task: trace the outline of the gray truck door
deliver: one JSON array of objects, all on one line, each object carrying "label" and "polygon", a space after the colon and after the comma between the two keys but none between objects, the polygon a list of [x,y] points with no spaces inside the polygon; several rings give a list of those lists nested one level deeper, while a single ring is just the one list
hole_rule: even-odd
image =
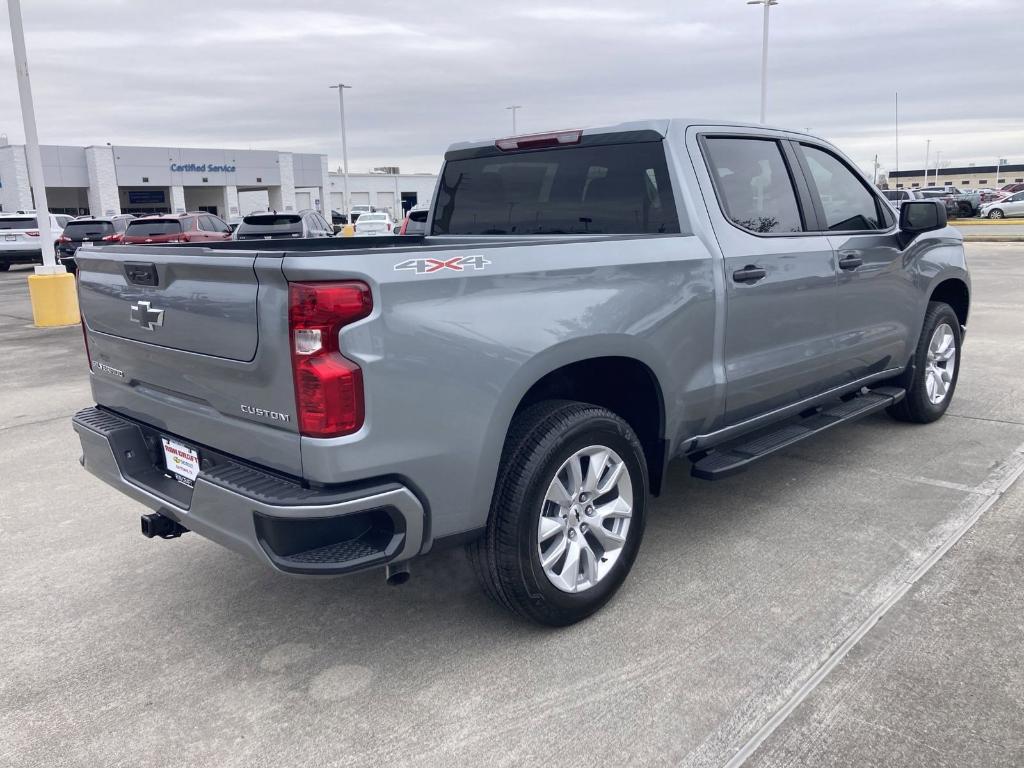
[{"label": "gray truck door", "polygon": [[812,142],[793,143],[793,147],[804,170],[821,230],[826,233],[835,252],[838,269],[837,324],[837,360],[842,383],[904,365],[916,343],[922,318],[920,289],[914,285],[911,272],[903,267],[904,254],[897,235],[896,218],[884,200],[849,163],[831,148]]},{"label": "gray truck door", "polygon": [[814,213],[806,209],[809,203],[805,181],[786,142],[766,134],[705,134],[699,138],[714,189],[705,193],[712,222],[725,259],[726,311],[723,352],[726,382],[724,426],[823,392],[836,382],[836,272],[833,249],[826,236],[815,232]]}]

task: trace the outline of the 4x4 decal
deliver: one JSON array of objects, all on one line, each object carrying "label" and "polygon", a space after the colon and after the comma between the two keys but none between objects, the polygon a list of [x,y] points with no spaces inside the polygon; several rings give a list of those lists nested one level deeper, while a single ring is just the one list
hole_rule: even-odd
[{"label": "4x4 decal", "polygon": [[474,270],[485,269],[491,262],[480,255],[475,255],[452,258],[445,260],[426,258],[410,259],[394,265],[394,270],[407,270],[414,271],[418,275],[435,273],[444,270],[449,270],[460,272],[470,268]]}]

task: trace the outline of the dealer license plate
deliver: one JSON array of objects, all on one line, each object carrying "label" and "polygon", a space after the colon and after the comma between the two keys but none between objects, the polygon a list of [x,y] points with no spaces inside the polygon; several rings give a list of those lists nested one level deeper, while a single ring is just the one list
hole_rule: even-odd
[{"label": "dealer license plate", "polygon": [[165,466],[178,481],[192,488],[200,469],[200,461],[198,452],[191,448],[176,441],[163,437],[162,440]]}]

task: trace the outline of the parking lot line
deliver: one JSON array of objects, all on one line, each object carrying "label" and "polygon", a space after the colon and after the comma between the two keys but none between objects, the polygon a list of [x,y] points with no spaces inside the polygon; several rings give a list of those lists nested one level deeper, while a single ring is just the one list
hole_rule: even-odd
[{"label": "parking lot line", "polygon": [[[972,494],[977,494],[976,507],[957,529],[931,553],[909,577],[901,583],[846,639],[793,695],[734,755],[723,768],[740,768],[758,748],[828,676],[835,668],[893,606],[897,604],[907,593],[975,524],[1006,492],[1024,473],[1024,444],[1021,444],[976,487],[965,489]],[[934,480],[928,479],[928,484],[937,484]],[[959,484],[947,484],[952,488]]]}]

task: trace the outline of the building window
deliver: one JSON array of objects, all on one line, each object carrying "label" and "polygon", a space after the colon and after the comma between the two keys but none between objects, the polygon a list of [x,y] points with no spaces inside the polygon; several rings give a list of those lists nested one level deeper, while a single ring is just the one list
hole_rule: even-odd
[{"label": "building window", "polygon": [[935,187],[936,185],[936,183],[934,182],[929,182],[928,185],[930,187]]},{"label": "building window", "polygon": [[903,189],[905,185],[897,183],[896,188],[899,189]]},{"label": "building window", "polygon": [[202,180],[203,183],[208,183],[208,177],[203,177]]},{"label": "building window", "polygon": [[1001,179],[997,179],[996,182],[998,184],[1002,184],[1006,183],[1006,179],[1004,178],[999,178]]},{"label": "building window", "polygon": [[1015,183],[1020,183],[1024,182],[1024,178],[1016,178],[1015,181]]},{"label": "building window", "polygon": [[919,188],[921,184],[917,183],[913,183],[912,186],[912,188]]},{"label": "building window", "polygon": [[149,177],[142,177],[142,182],[144,183],[148,183],[149,181]]},{"label": "building window", "polygon": [[262,179],[261,177],[257,177],[256,180],[257,183],[262,183]]},{"label": "building window", "polygon": [[963,180],[959,183],[962,185],[968,185],[970,184],[970,180]]},{"label": "building window", "polygon": [[980,179],[978,183],[980,185],[985,185],[988,183],[986,179]]}]

